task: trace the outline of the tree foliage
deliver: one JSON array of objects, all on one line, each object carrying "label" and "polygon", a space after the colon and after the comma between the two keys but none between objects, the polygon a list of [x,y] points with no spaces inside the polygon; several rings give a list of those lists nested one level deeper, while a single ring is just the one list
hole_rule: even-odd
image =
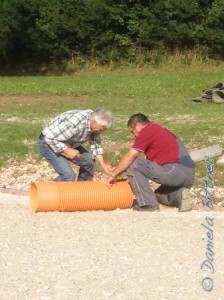
[{"label": "tree foliage", "polygon": [[125,1],[119,0],[1,0],[0,7],[0,66],[19,64],[27,62],[36,63],[57,62],[76,57],[84,57],[97,60],[104,64],[112,60],[119,62],[123,60],[135,61],[137,52],[147,53],[152,50],[158,50],[173,51],[177,49],[181,50],[200,49],[208,56],[221,60],[224,56],[223,48],[224,44],[224,0],[187,0],[183,1],[175,0],[154,0],[148,1],[140,0],[136,1],[132,0]]}]

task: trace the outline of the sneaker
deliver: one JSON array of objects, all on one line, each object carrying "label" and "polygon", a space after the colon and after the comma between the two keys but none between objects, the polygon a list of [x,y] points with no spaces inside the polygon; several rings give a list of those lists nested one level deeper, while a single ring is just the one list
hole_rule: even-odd
[{"label": "sneaker", "polygon": [[183,188],[181,192],[181,199],[177,202],[179,202],[179,212],[186,212],[191,210],[192,208],[191,209],[190,196],[190,190],[187,188]]},{"label": "sneaker", "polygon": [[148,205],[142,206],[134,205],[133,208],[134,211],[143,211],[154,212],[159,211],[159,207],[155,205],[156,206],[152,206]]}]

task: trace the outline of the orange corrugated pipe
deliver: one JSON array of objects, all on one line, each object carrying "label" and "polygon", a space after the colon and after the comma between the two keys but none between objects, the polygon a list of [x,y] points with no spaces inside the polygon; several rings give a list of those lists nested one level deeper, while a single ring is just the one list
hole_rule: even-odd
[{"label": "orange corrugated pipe", "polygon": [[105,183],[98,181],[65,182],[32,182],[30,189],[30,204],[32,211],[36,212],[59,211],[69,212],[76,211],[99,210],[113,210],[117,208],[130,208],[132,205],[134,196],[130,186],[127,180],[118,181],[110,187],[106,186]]}]

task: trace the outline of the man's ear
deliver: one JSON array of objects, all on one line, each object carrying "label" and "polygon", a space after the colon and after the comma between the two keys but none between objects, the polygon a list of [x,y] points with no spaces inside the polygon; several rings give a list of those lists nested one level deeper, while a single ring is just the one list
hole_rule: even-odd
[{"label": "man's ear", "polygon": [[145,127],[145,125],[144,125],[139,122],[137,122],[136,125],[136,127],[135,127],[138,132],[140,132],[143,127]]}]

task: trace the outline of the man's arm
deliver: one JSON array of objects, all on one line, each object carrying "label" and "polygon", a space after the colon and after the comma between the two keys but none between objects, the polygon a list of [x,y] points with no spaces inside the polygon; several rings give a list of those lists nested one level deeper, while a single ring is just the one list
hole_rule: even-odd
[{"label": "man's arm", "polygon": [[108,176],[109,174],[110,176],[111,172],[115,169],[114,168],[111,164],[105,162],[103,155],[97,155],[96,158],[100,164],[102,168]]},{"label": "man's arm", "polygon": [[123,173],[133,162],[137,157],[139,153],[138,151],[134,149],[130,149],[121,159],[117,166],[113,171],[110,176],[107,180],[106,183],[109,185],[115,180],[116,176],[117,176]]},{"label": "man's arm", "polygon": [[67,148],[59,154],[63,155],[61,156],[64,156],[68,159],[72,160],[76,158],[80,157],[80,154],[78,150],[68,147]]}]

